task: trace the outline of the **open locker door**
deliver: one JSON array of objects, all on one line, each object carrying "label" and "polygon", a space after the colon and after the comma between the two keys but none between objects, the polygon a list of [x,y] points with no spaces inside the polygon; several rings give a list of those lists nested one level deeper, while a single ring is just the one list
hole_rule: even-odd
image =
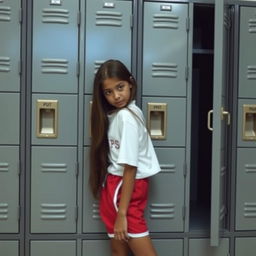
[{"label": "open locker door", "polygon": [[[211,246],[218,246],[220,241],[220,232],[223,227],[226,213],[226,193],[225,188],[226,184],[227,162],[227,128],[230,123],[230,115],[227,109],[227,105],[228,93],[227,95],[228,81],[228,45],[230,21],[226,6],[225,5],[225,0],[216,0],[215,5],[214,52],[214,64],[213,109],[208,114],[208,127],[212,132],[212,169],[211,192],[211,229],[210,234]],[[211,117],[212,119],[212,128],[211,125]]]}]

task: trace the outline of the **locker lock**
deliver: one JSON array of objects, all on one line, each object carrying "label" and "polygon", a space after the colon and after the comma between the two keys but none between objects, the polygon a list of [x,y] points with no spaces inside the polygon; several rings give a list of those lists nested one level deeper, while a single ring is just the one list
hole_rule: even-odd
[{"label": "locker lock", "polygon": [[167,135],[166,131],[167,125],[167,104],[165,103],[148,103],[148,117],[147,124],[150,135],[152,139],[161,140],[166,139],[166,135]]},{"label": "locker lock", "polygon": [[256,140],[256,104],[244,104],[243,107],[243,140]]},{"label": "locker lock", "polygon": [[57,131],[58,113],[58,101],[56,100],[46,100],[38,99],[37,102],[37,108],[36,129],[36,133],[37,137],[42,138],[56,138],[58,135]]}]

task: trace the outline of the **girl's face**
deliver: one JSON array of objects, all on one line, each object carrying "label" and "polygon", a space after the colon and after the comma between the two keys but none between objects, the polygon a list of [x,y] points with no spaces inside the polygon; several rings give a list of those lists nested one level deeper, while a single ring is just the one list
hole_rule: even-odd
[{"label": "girl's face", "polygon": [[108,103],[116,108],[120,108],[125,107],[128,103],[130,99],[131,95],[131,91],[132,85],[126,81],[119,80],[115,78],[109,78],[103,81],[103,93]]}]

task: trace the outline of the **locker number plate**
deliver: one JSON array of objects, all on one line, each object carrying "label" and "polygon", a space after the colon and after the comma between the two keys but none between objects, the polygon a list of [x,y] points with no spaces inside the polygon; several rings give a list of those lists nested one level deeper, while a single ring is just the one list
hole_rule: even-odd
[{"label": "locker number plate", "polygon": [[50,0],[50,4],[53,5],[61,5],[61,0]]},{"label": "locker number plate", "polygon": [[172,11],[172,6],[170,5],[161,5],[160,10],[163,11]]}]

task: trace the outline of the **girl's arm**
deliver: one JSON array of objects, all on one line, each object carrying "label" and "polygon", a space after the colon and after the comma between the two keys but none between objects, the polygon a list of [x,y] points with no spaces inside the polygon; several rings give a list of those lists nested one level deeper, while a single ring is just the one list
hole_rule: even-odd
[{"label": "girl's arm", "polygon": [[121,191],[121,195],[117,216],[114,227],[115,239],[121,240],[125,240],[127,241],[129,239],[127,231],[127,221],[126,216],[134,186],[136,171],[137,171],[137,167],[132,166],[128,165],[125,165],[124,170],[123,178],[123,182]]}]

